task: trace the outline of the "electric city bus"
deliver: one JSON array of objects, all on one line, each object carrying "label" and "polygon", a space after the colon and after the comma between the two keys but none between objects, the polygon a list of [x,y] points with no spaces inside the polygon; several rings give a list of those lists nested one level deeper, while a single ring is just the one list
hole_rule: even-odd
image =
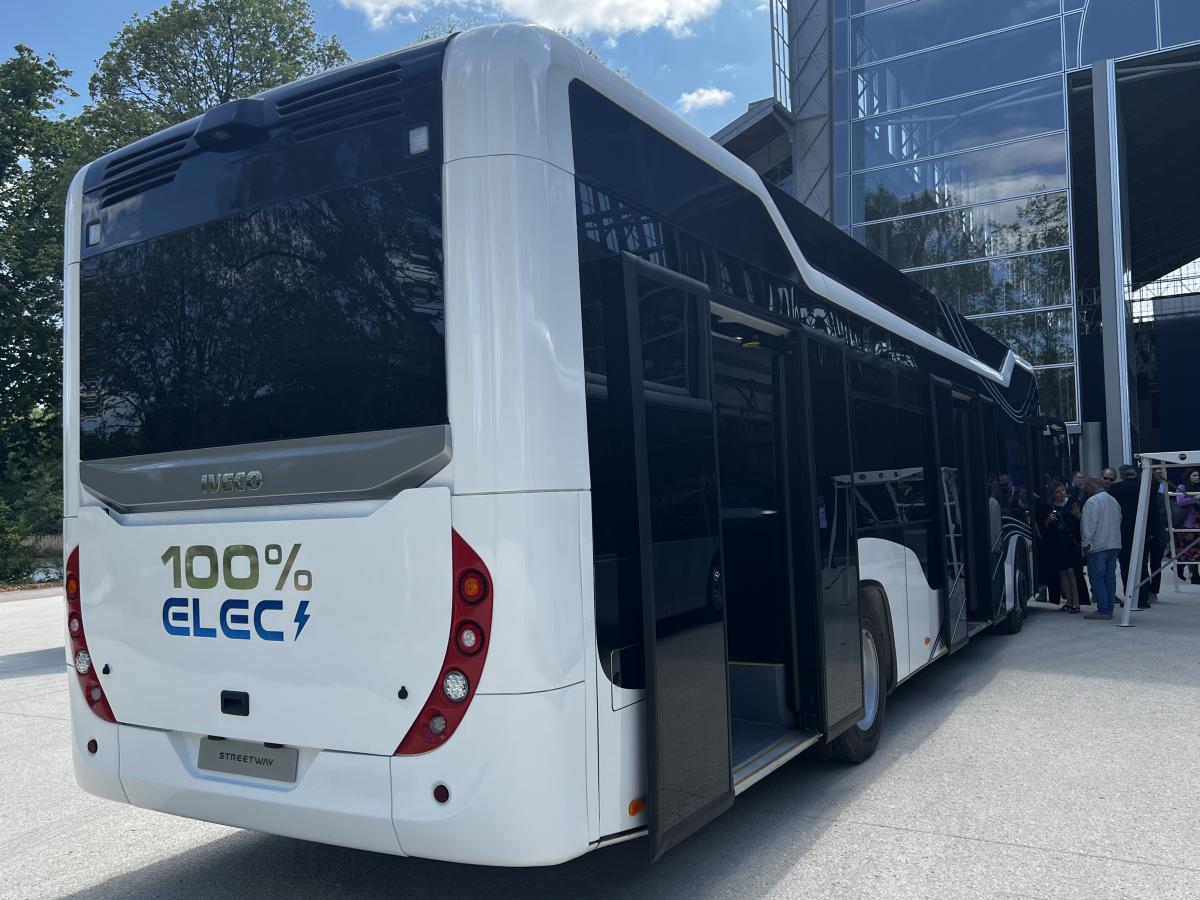
[{"label": "electric city bus", "polygon": [[197,819],[381,852],[489,865],[556,864],[615,841],[644,837],[654,858],[729,807],[737,795],[811,745],[856,763],[875,751],[891,689],[986,629],[1019,631],[1035,573],[1031,521],[1041,420],[1032,370],[1022,359],[562,37],[537,27],[498,25],[424,43],[229,103],[94,161],[75,177],[67,205],[64,330],[66,623],[75,773],[81,787],[102,797]]}]

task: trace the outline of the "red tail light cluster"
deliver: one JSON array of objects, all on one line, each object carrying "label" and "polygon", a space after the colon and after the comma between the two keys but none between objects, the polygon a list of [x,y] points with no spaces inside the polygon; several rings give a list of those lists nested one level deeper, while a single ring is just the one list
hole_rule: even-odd
[{"label": "red tail light cluster", "polygon": [[478,555],[456,531],[452,531],[452,555],[454,578],[452,585],[452,617],[448,645],[438,679],[419,715],[396,750],[397,755],[419,754],[436,748],[449,739],[463,718],[477,688],[486,659],[492,615],[492,585],[489,572]]},{"label": "red tail light cluster", "polygon": [[67,626],[72,662],[86,701],[94,713],[103,720],[116,723],[115,718],[100,681],[96,666],[88,649],[82,616],[80,597],[79,549],[77,546],[68,557],[64,581],[67,604]]}]

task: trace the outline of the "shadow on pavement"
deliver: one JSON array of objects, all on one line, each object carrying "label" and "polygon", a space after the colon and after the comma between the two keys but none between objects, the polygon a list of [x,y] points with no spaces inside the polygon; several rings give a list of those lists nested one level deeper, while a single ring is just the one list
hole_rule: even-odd
[{"label": "shadow on pavement", "polygon": [[58,673],[65,667],[64,647],[60,646],[34,651],[19,652],[0,656],[0,680],[15,678]]},{"label": "shadow on pavement", "polygon": [[887,732],[876,756],[860,766],[847,766],[804,755],[738,798],[734,808],[650,866],[646,841],[637,840],[593,852],[560,866],[536,869],[483,868],[396,857],[247,832],[236,833],[133,871],[117,875],[70,896],[95,900],[110,897],[380,897],[568,897],[610,899],[637,896],[759,896],[782,883],[828,829],[848,820],[848,809],[887,778],[889,771],[919,749],[964,701],[979,694],[1002,670],[1020,686],[1073,668],[1071,652],[1085,652],[1093,641],[1120,640],[1124,632],[1105,623],[1070,623],[1094,627],[1074,633],[1050,611],[1030,614],[1023,634],[1013,637],[979,636],[962,651],[915,676],[888,699]]}]

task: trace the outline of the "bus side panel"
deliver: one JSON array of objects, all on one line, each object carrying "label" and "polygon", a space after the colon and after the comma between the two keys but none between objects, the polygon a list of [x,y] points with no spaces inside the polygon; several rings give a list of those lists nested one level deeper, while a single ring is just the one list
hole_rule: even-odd
[{"label": "bus side panel", "polygon": [[446,163],[466,158],[507,155],[544,160],[569,173],[574,168],[567,94],[569,82],[583,74],[579,54],[568,42],[547,39],[543,29],[514,24],[459,33],[448,45],[444,65],[444,151]]},{"label": "bus side panel", "polygon": [[77,515],[80,502],[80,493],[78,467],[79,449],[79,398],[78,394],[79,364],[78,340],[79,328],[79,295],[82,185],[89,166],[85,166],[76,174],[69,188],[65,216],[64,255],[63,370],[63,516],[68,519]]},{"label": "bus side panel", "polygon": [[444,166],[446,309],[449,417],[454,434],[455,493],[586,489],[589,482],[574,180],[560,169],[527,157],[508,156],[457,160]]},{"label": "bus side panel", "polygon": [[551,690],[583,682],[586,656],[580,586],[578,493],[558,492],[453,496],[451,503],[453,527],[486,563],[493,581],[492,620],[484,669],[478,689],[479,694],[515,694]]},{"label": "bus side panel", "polygon": [[[125,803],[129,802],[120,778],[120,726],[100,719],[86,702],[80,680],[68,671],[68,692],[70,701],[72,758],[76,783],[87,792],[98,797]],[[87,748],[90,740],[96,740],[96,753],[91,753]]]},{"label": "bus side panel", "polygon": [[578,494],[580,602],[584,638],[583,642],[585,686],[585,723],[588,815],[588,837],[590,842],[596,842],[601,835],[600,824],[598,702],[599,686],[608,680],[602,677],[597,651],[594,591],[591,493],[583,490]]},{"label": "bus side panel", "polygon": [[647,779],[646,764],[646,704],[644,698],[615,710],[606,691],[597,702],[600,772],[600,835],[607,836],[648,825],[646,807],[630,806],[633,800],[646,800]]},{"label": "bus side panel", "polygon": [[[527,694],[477,695],[453,738],[431,753],[391,759],[393,815],[397,837],[405,855],[486,865],[527,866],[557,864],[589,851],[583,683],[560,689]],[[433,799],[433,788],[442,783],[449,789],[449,800],[441,805]]]},{"label": "bus side panel", "polygon": [[[940,640],[941,628],[941,608],[939,591],[930,586],[927,574],[916,555],[910,551],[906,555],[906,572],[908,584],[909,616],[908,634],[910,659],[908,675],[914,674],[934,659],[946,652],[944,645]],[[898,680],[905,678],[907,674],[898,674]]]},{"label": "bus side panel", "polygon": [[858,538],[860,582],[878,582],[886,594],[892,626],[897,680],[904,679],[911,670],[908,630],[909,617],[908,608],[908,590],[906,556],[911,550],[893,541],[872,537]]},{"label": "bus side panel", "polygon": [[[71,716],[71,738],[73,765],[76,781],[88,793],[119,802],[128,802],[119,774],[119,726],[99,718],[86,703],[80,681],[68,667],[67,676]],[[74,517],[64,518],[64,571],[65,557],[78,543],[78,519]],[[68,666],[70,666],[71,642],[66,631],[65,615],[63,625],[63,637]],[[87,746],[90,740],[96,740],[96,753],[88,752]]]}]

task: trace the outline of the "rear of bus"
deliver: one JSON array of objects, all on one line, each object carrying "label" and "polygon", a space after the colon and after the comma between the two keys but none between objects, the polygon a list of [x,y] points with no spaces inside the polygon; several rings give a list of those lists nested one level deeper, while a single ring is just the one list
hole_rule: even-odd
[{"label": "rear of bus", "polygon": [[224,106],[101,158],[77,175],[68,205],[65,323],[65,525],[68,661],[76,779],[94,795],[185,816],[369,850],[481,863],[530,864],[559,861],[587,850],[581,560],[591,561],[579,483],[550,486],[488,480],[493,448],[477,446],[486,428],[468,396],[496,374],[472,361],[451,380],[457,357],[492,358],[453,290],[447,248],[448,206],[464,210],[444,155],[442,74],[447,41],[377,58]]}]

